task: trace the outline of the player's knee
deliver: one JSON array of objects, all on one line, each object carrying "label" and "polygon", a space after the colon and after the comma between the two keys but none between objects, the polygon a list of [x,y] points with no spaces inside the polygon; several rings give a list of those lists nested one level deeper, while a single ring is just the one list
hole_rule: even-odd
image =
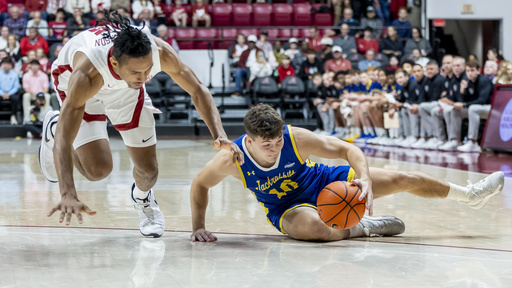
[{"label": "player's knee", "polygon": [[397,171],[395,174],[394,172],[390,178],[394,185],[398,186],[396,187],[401,187],[405,188],[414,183],[415,179],[417,178],[414,172],[404,171]]},{"label": "player's knee", "polygon": [[148,162],[141,165],[136,166],[135,168],[140,176],[146,179],[153,179],[157,177],[158,173],[158,165],[156,161],[148,161]]},{"label": "player's knee", "polygon": [[103,179],[107,177],[112,171],[112,164],[111,162],[109,166],[108,163],[104,163],[100,165],[96,165],[96,167],[92,169],[86,169],[87,173],[86,178],[91,181],[98,181]]},{"label": "player's knee", "polygon": [[290,234],[291,237],[298,240],[313,241],[325,241],[329,239],[330,233],[330,228],[320,221],[309,221],[308,219],[307,223],[302,223],[301,225],[303,229],[300,229],[303,231],[296,231],[296,233]]}]

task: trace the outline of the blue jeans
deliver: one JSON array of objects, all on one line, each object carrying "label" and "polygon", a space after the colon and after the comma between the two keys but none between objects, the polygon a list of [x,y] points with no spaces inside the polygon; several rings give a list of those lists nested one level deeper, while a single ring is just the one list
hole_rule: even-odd
[{"label": "blue jeans", "polygon": [[246,68],[236,68],[235,73],[235,91],[237,92],[241,92],[242,90],[242,82],[244,78],[247,79],[248,75],[248,69]]},{"label": "blue jeans", "polygon": [[381,18],[383,20],[384,24],[384,26],[389,26],[391,25],[390,6],[389,2],[386,0],[379,0],[380,8],[380,9],[377,13],[380,19]]}]

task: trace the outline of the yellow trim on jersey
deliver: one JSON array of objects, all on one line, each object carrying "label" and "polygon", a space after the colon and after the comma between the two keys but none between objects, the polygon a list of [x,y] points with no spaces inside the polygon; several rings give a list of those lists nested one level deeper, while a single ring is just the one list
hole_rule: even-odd
[{"label": "yellow trim on jersey", "polygon": [[350,167],[349,172],[347,178],[348,179],[345,181],[350,182],[355,178],[355,172],[352,167],[351,169]]},{"label": "yellow trim on jersey", "polygon": [[245,189],[246,187],[247,189],[247,185],[245,179],[244,174],[239,164],[238,160],[236,160],[236,164],[238,169],[241,176],[242,181]]},{"label": "yellow trim on jersey", "polygon": [[293,148],[297,157],[301,164],[304,164],[304,162],[301,157],[297,149],[294,138],[292,133],[291,126],[292,125],[288,125],[287,124],[289,133]]},{"label": "yellow trim on jersey", "polygon": [[283,228],[283,220],[287,213],[294,209],[298,208],[299,207],[310,207],[315,209],[316,211],[317,207],[315,206],[310,204],[305,203],[299,204],[293,206],[285,211],[281,216],[279,223],[279,227],[275,227],[280,229],[281,233],[286,234],[286,233]]}]

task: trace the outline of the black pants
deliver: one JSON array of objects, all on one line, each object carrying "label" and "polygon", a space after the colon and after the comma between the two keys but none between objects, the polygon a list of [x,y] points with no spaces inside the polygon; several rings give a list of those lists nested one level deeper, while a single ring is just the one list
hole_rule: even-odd
[{"label": "black pants", "polygon": [[9,96],[11,97],[7,100],[3,100],[3,97],[0,103],[3,105],[8,105],[10,101],[11,111],[11,115],[16,115],[18,110],[19,100],[20,102],[20,97],[17,93]]}]

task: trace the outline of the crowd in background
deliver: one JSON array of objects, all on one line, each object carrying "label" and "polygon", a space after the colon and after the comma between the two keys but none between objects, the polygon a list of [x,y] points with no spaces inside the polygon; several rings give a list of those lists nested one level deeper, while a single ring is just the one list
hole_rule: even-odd
[{"label": "crowd in background", "polygon": [[[477,140],[480,119],[487,116],[492,95],[492,85],[496,83],[512,83],[512,68],[510,63],[500,58],[496,49],[490,49],[483,70],[477,60],[447,55],[438,63],[428,40],[422,37],[421,30],[408,22],[408,9],[397,5],[406,5],[405,1],[364,1],[332,0],[327,2],[334,15],[333,29],[328,30],[310,26],[307,38],[300,39],[293,37],[284,42],[269,38],[268,31],[264,30],[258,35],[239,34],[229,50],[234,72],[235,90],[232,97],[241,97],[251,89],[251,83],[257,78],[273,76],[279,84],[287,77],[296,76],[310,87],[312,102],[319,120],[318,133],[334,135],[349,141],[364,141],[369,143],[417,148],[470,151],[479,151]],[[2,26],[0,33],[0,86],[3,104],[8,103],[12,108],[11,124],[40,122],[50,107],[50,74],[51,64],[69,39],[84,30],[105,23],[105,10],[112,9],[117,11],[135,25],[146,25],[154,35],[164,39],[178,51],[178,43],[167,35],[169,26],[183,27],[212,26],[207,2],[195,0],[190,11],[181,6],[189,1],[173,0],[172,10],[164,11],[159,0],[54,0],[26,0],[23,12],[16,4],[7,9],[6,1],[0,1],[0,19]],[[469,118],[469,130],[465,145],[461,142],[461,122],[463,118]],[[392,122],[394,116],[401,119],[397,128],[388,128],[387,122]],[[20,101],[23,113],[20,120],[16,113]]]}]

